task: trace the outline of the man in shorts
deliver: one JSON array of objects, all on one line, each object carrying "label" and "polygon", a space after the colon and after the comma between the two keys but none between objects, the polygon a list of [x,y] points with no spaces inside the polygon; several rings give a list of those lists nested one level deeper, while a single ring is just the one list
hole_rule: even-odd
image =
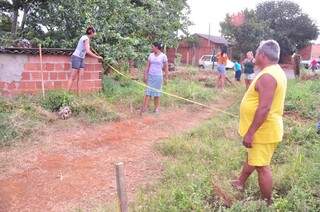
[{"label": "man in shorts", "polygon": [[239,190],[243,190],[248,177],[256,170],[258,173],[258,178],[262,199],[267,201],[268,204],[271,204],[272,196],[272,173],[270,167],[270,163],[274,152],[279,142],[281,142],[283,137],[283,114],[285,98],[287,86],[287,79],[285,73],[278,64],[280,56],[280,48],[278,43],[274,40],[262,41],[256,53],[256,66],[262,70],[253,81],[246,93],[241,103],[240,110],[240,121],[239,132],[243,139],[243,144],[247,150],[247,158],[240,175],[238,179],[232,182],[232,185]]}]

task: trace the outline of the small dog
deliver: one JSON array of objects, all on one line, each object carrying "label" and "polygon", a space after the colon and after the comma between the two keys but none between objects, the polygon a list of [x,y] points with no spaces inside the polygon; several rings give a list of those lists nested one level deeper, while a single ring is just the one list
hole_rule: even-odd
[{"label": "small dog", "polygon": [[72,113],[71,108],[68,106],[63,106],[65,107],[61,107],[59,110],[58,114],[59,118],[63,119],[64,120],[69,119],[71,117]]}]

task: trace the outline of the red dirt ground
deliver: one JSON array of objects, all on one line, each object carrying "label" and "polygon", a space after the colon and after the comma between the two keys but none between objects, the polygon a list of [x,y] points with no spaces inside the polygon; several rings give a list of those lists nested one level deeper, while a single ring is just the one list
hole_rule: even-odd
[{"label": "red dirt ground", "polygon": [[[30,145],[18,146],[0,151],[0,211],[69,211],[76,208],[81,208],[87,211],[102,203],[111,202],[116,199],[115,176],[114,163],[122,160],[125,164],[126,182],[129,200],[133,200],[135,191],[142,186],[150,184],[161,177],[162,167],[161,156],[154,150],[153,145],[161,140],[187,131],[197,126],[202,122],[212,117],[216,112],[193,106],[189,106],[184,108],[171,111],[163,112],[159,115],[147,115],[142,118],[138,117],[94,127],[90,127],[79,124],[78,128],[70,129],[66,128],[62,130],[57,128],[44,131],[40,137],[41,142],[35,142]],[[211,106],[224,109],[232,104],[232,100],[223,100]]]}]

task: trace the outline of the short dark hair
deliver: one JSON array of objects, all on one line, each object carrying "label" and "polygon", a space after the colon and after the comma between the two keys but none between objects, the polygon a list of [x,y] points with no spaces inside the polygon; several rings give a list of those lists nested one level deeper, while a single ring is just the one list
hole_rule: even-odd
[{"label": "short dark hair", "polygon": [[159,49],[160,50],[164,49],[163,48],[163,44],[160,42],[155,42],[154,41],[153,46]]},{"label": "short dark hair", "polygon": [[96,32],[95,28],[93,26],[89,26],[86,30],[86,34],[88,35],[92,34]]}]

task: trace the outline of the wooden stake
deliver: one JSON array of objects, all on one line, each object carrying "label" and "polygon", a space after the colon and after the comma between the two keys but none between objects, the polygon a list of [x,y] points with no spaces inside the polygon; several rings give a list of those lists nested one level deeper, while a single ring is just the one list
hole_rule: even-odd
[{"label": "wooden stake", "polygon": [[44,83],[43,68],[43,64],[42,51],[41,44],[39,44],[39,48],[40,62],[41,77],[42,91],[42,96],[45,97],[45,92]]},{"label": "wooden stake", "polygon": [[125,187],[124,170],[124,166],[123,162],[120,162],[116,164],[116,173],[117,187],[117,191],[119,200],[120,210],[122,212],[128,212],[128,200]]}]

